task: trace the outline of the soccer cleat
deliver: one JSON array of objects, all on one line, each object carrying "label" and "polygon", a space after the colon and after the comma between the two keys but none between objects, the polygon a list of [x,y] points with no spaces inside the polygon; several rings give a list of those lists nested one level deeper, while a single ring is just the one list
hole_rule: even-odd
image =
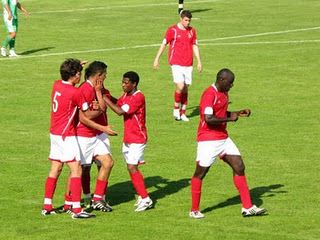
[{"label": "soccer cleat", "polygon": [[96,215],[88,213],[84,211],[82,211],[78,213],[73,213],[72,211],[71,216],[73,219],[86,219],[96,217]]},{"label": "soccer cleat", "polygon": [[6,48],[2,47],[1,48],[1,55],[4,57],[8,56],[7,55]]},{"label": "soccer cleat", "polygon": [[141,204],[142,199],[141,195],[140,197],[139,195],[134,205],[135,207],[139,206],[140,202]]},{"label": "soccer cleat", "polygon": [[255,205],[254,205],[250,208],[248,209],[244,208],[243,207],[241,212],[243,217],[256,216],[263,215],[267,210],[263,208],[259,208]]},{"label": "soccer cleat", "polygon": [[46,216],[51,215],[55,215],[58,213],[53,209],[49,210],[43,209],[42,208],[41,215]]},{"label": "soccer cleat", "polygon": [[183,8],[178,8],[178,14],[180,15],[183,10]]},{"label": "soccer cleat", "polygon": [[148,209],[152,208],[153,201],[148,197],[144,199],[141,199],[141,200],[138,205],[136,209],[135,210],[136,212],[140,212],[145,210]]},{"label": "soccer cleat", "polygon": [[181,120],[187,122],[189,121],[189,117],[188,119],[185,114],[182,114],[180,117]]},{"label": "soccer cleat", "polygon": [[100,200],[96,201],[92,201],[91,206],[94,210],[99,210],[103,212],[111,212],[113,210],[111,206],[103,200]]},{"label": "soccer cleat", "polygon": [[174,109],[173,111],[173,115],[175,120],[180,121],[181,120],[180,115],[180,110],[178,109]]},{"label": "soccer cleat", "polygon": [[91,201],[92,201],[91,197],[87,198],[84,198],[83,200],[83,204],[85,208],[90,208],[91,206]]},{"label": "soccer cleat", "polygon": [[15,49],[10,49],[9,52],[9,57],[18,57],[21,55],[17,55],[14,50]]},{"label": "soccer cleat", "polygon": [[189,213],[189,217],[196,219],[200,219],[205,217],[204,214],[203,214],[199,211],[190,211]]}]

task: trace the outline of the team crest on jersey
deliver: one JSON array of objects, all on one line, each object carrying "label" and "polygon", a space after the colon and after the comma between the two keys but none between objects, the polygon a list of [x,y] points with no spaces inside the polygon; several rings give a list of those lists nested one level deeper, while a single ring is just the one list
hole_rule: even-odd
[{"label": "team crest on jersey", "polygon": [[188,34],[188,38],[192,38],[193,34],[191,30]]}]

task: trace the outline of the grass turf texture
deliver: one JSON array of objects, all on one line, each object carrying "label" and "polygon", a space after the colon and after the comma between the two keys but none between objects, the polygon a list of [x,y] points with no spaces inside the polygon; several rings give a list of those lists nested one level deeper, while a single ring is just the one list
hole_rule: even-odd
[{"label": "grass turf texture", "polygon": [[[216,41],[199,41],[204,70],[200,75],[195,70],[187,115],[192,119],[189,123],[175,122],[172,117],[173,89],[170,72],[165,55],[161,58],[161,69],[157,71],[152,70],[152,62],[159,46],[103,51],[93,51],[97,49],[117,48],[161,43],[165,29],[177,21],[177,10],[176,1],[132,0],[128,1],[102,0],[94,1],[73,0],[41,1],[26,0],[22,2],[31,14],[29,20],[20,15],[20,28],[16,44],[16,52],[24,55],[21,59],[0,59],[1,79],[1,131],[0,148],[1,160],[0,209],[1,217],[0,239],[121,239],[319,239],[319,187],[318,182],[319,162],[319,81],[316,74],[319,69],[319,42],[307,43],[284,43],[241,45],[223,45],[227,43],[295,41],[300,40],[319,40],[319,30],[304,31]],[[147,101],[147,122],[149,141],[145,156],[147,164],[141,167],[151,196],[156,202],[155,209],[137,214],[133,210],[134,194],[120,151],[122,135],[111,138],[114,159],[116,163],[112,173],[108,192],[110,201],[114,208],[113,213],[97,213],[97,218],[86,221],[72,220],[69,215],[63,215],[44,217],[40,215],[43,198],[44,182],[50,166],[47,158],[49,147],[48,131],[50,107],[50,94],[53,81],[59,77],[59,66],[66,57],[75,57],[80,59],[106,61],[109,65],[106,85],[116,97],[121,94],[121,75],[128,70],[136,70],[141,76],[140,89],[145,93]],[[230,91],[231,109],[252,108],[252,117],[229,124],[229,132],[241,151],[246,163],[246,171],[254,204],[261,205],[269,210],[269,216],[243,219],[240,214],[241,205],[232,181],[230,168],[220,161],[212,167],[204,182],[201,207],[207,218],[200,221],[189,219],[190,197],[189,179],[194,170],[195,138],[198,122],[197,107],[202,91],[213,82],[216,72],[223,67],[230,67],[236,74],[235,87]],[[186,1],[185,6],[193,11],[194,18],[192,24],[197,28],[199,40],[259,33],[319,27],[318,17],[319,1],[287,0],[263,0],[255,2],[249,1]],[[59,181],[54,200],[56,208],[62,204],[67,170],[65,169]],[[109,112],[110,124],[121,133],[122,119]],[[5,36],[4,27],[1,23],[1,39]],[[83,53],[63,54],[63,52],[88,51]],[[39,55],[56,54],[52,56]]]}]

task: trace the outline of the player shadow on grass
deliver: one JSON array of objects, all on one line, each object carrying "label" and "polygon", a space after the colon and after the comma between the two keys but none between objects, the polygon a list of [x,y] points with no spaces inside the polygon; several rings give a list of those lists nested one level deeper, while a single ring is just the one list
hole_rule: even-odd
[{"label": "player shadow on grass", "polygon": [[[265,194],[269,194],[264,196],[265,197],[271,197],[278,193],[284,193],[288,192],[286,191],[275,190],[284,187],[284,185],[282,184],[273,184],[273,185],[258,187],[251,189],[250,192],[253,204],[259,206],[263,204],[263,200],[260,198]],[[222,202],[210,207],[208,207],[201,211],[203,213],[209,212],[214,210],[216,209],[223,208],[228,206],[241,204],[240,200],[239,195],[236,196],[228,199],[223,202]]]},{"label": "player shadow on grass", "polygon": [[[165,196],[173,194],[179,191],[184,188],[189,186],[189,178],[177,180],[178,181],[172,181],[164,178],[160,176],[154,176],[150,177],[146,177],[145,180],[146,187],[149,189],[152,188],[156,188],[156,190],[148,193],[156,206],[157,199],[158,200],[165,197]],[[117,183],[108,187],[107,193],[109,205],[113,206],[118,205],[127,202],[129,202],[135,199],[135,192],[132,185],[132,181],[124,181],[126,182]]]},{"label": "player shadow on grass", "polygon": [[203,9],[199,9],[191,10],[191,13],[196,13],[210,11],[213,9],[211,8],[207,8]]},{"label": "player shadow on grass", "polygon": [[44,47],[46,48],[41,48],[28,50],[23,52],[19,53],[19,55],[28,55],[38,52],[43,51],[47,51],[52,49],[56,47]]},{"label": "player shadow on grass", "polygon": [[192,111],[192,112],[188,114],[187,115],[188,118],[192,118],[198,116],[199,116],[200,112],[199,111],[199,106],[192,106],[194,107],[189,107],[186,109],[190,111],[191,109]]}]

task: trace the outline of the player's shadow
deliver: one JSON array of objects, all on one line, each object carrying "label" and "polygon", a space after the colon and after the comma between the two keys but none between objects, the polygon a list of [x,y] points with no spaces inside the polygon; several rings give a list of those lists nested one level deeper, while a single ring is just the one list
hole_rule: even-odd
[{"label": "player's shadow", "polygon": [[204,9],[199,9],[191,10],[191,13],[196,13],[210,11],[213,9],[211,8],[208,8]]},{"label": "player's shadow", "polygon": [[[147,188],[156,188],[156,190],[152,192],[148,192],[153,201],[155,206],[157,200],[165,197],[165,196],[173,194],[188,186],[189,186],[189,179],[188,178],[175,181],[171,181],[160,176],[154,176],[150,177],[145,177],[145,184]],[[132,185],[132,181],[124,181],[126,182],[117,183],[108,187],[107,193],[109,205],[113,206],[117,205],[131,201],[135,199],[135,192]]]},{"label": "player's shadow", "polygon": [[186,109],[190,111],[191,109],[191,114],[190,112],[187,116],[188,118],[192,118],[198,116],[200,114],[199,110],[199,106],[192,106],[194,107],[189,107]]},{"label": "player's shadow", "polygon": [[[276,194],[282,193],[286,193],[288,191],[275,190],[284,187],[284,185],[282,184],[273,184],[273,185],[258,187],[251,189],[250,192],[253,204],[259,206],[263,204],[262,196],[265,195],[264,197],[271,197],[275,195]],[[212,211],[216,209],[222,208],[233,205],[237,205],[241,203],[240,200],[239,195],[236,196],[228,199],[223,202],[217,204],[213,206],[205,208],[202,212],[204,213]]]},{"label": "player's shadow", "polygon": [[19,53],[19,55],[29,55],[37,52],[46,51],[53,49],[55,47],[44,47],[46,48],[41,48],[28,50],[23,52]]}]

